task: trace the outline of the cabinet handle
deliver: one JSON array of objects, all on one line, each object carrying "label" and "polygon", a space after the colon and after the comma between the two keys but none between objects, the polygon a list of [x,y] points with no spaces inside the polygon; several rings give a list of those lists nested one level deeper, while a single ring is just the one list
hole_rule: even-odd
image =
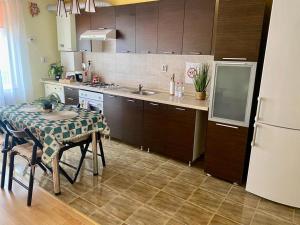
[{"label": "cabinet handle", "polygon": [[131,99],[127,99],[128,102],[135,102],[135,101]]},{"label": "cabinet handle", "polygon": [[260,109],[261,111],[262,98],[260,97],[258,97],[258,101],[257,112],[255,119],[256,123],[257,122],[259,121]]},{"label": "cabinet handle", "polygon": [[68,100],[73,101],[75,99],[71,98],[67,98]]},{"label": "cabinet handle", "polygon": [[60,44],[60,47],[64,47],[64,44]]},{"label": "cabinet handle", "polygon": [[258,126],[259,125],[255,124],[254,127],[253,139],[251,145],[253,148],[255,146],[256,138],[256,137]]},{"label": "cabinet handle", "polygon": [[196,55],[202,55],[202,52],[189,52],[189,54]]},{"label": "cabinet handle", "polygon": [[177,108],[174,109],[181,111],[186,111],[186,109],[182,108],[175,107]]},{"label": "cabinet handle", "polygon": [[176,52],[172,51],[165,51],[167,52],[163,52],[163,54],[174,54]]},{"label": "cabinet handle", "polygon": [[155,106],[159,106],[159,104],[155,103],[149,103],[150,105]]},{"label": "cabinet handle", "polygon": [[235,126],[228,125],[217,123],[215,124],[218,126],[222,126],[223,127],[235,129],[239,129],[239,127]]},{"label": "cabinet handle", "polygon": [[221,59],[226,60],[232,60],[245,61],[248,59],[246,58],[234,58],[226,57]]},{"label": "cabinet handle", "polygon": [[111,95],[110,95],[107,97],[114,98],[117,96]]},{"label": "cabinet handle", "polygon": [[67,90],[73,91],[73,89],[68,87]]},{"label": "cabinet handle", "polygon": [[130,53],[132,51],[128,50],[125,50],[121,51],[121,53]]}]

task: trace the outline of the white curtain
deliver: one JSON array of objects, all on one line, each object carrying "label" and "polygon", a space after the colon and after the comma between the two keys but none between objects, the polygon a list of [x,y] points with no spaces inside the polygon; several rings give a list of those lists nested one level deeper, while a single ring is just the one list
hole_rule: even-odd
[{"label": "white curtain", "polygon": [[25,33],[22,0],[0,0],[0,13],[3,19],[3,25],[0,29],[0,106],[11,104],[14,104],[26,101],[28,91],[25,84],[29,84],[30,75],[30,71],[28,59],[28,53]]}]

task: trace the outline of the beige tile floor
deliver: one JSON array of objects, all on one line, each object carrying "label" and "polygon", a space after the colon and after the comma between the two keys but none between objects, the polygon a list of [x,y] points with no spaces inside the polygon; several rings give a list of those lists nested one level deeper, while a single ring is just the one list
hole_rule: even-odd
[{"label": "beige tile floor", "polygon": [[[200,163],[190,168],[185,164],[137,149],[115,141],[104,140],[104,148],[106,156],[107,166],[104,170],[101,166],[100,176],[92,176],[91,167],[92,162],[90,153],[84,163],[84,167],[76,184],[71,185],[62,176],[62,194],[56,197],[85,214],[100,224],[105,225],[180,225],[186,224],[191,225],[234,225],[238,224],[251,225],[271,225],[300,224],[300,210],[277,204],[260,198],[245,191],[243,187],[237,186],[205,175]],[[38,168],[36,176],[36,183],[53,194],[51,175],[44,175]],[[78,149],[74,149],[64,156],[64,161],[75,164],[78,159]],[[24,174],[24,164],[22,160],[18,160],[16,174]],[[66,168],[70,172],[74,172],[70,169]]]}]

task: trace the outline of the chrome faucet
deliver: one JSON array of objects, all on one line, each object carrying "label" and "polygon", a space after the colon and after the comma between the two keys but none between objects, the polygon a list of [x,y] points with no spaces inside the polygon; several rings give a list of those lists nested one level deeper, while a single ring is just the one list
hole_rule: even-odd
[{"label": "chrome faucet", "polygon": [[140,84],[139,83],[138,90],[139,92],[143,92],[142,91],[143,86]]}]

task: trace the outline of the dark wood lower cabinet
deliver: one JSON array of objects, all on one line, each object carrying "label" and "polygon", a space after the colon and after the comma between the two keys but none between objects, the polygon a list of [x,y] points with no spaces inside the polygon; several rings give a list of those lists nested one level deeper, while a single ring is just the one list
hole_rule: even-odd
[{"label": "dark wood lower cabinet", "polygon": [[193,160],[194,137],[195,125],[196,114],[196,110],[173,106],[167,106],[164,113],[165,117],[166,130],[165,135],[165,150],[164,154],[176,159],[186,162],[189,162]]},{"label": "dark wood lower cabinet", "polygon": [[64,87],[65,99],[65,104],[68,105],[78,105],[79,103],[79,89],[75,88],[68,87]]},{"label": "dark wood lower cabinet", "polygon": [[122,140],[123,134],[122,122],[123,108],[122,101],[122,97],[112,95],[104,94],[103,112],[106,119],[109,127],[110,127],[110,136],[117,139]]},{"label": "dark wood lower cabinet", "polygon": [[165,148],[166,128],[165,124],[166,122],[166,118],[164,117],[164,113],[165,109],[167,106],[162,104],[151,102],[144,102],[144,109],[143,130],[143,144],[144,148],[148,148],[152,151],[150,152],[155,152],[163,154],[165,152]]},{"label": "dark wood lower cabinet", "polygon": [[123,98],[123,104],[122,102],[123,107],[122,124],[123,133],[122,140],[126,143],[136,146],[142,146],[143,128],[143,101],[129,98]]},{"label": "dark wood lower cabinet", "polygon": [[149,148],[151,152],[155,152],[187,163],[193,161],[194,143],[195,124],[196,118],[196,110],[179,107],[134,99],[110,95],[104,94],[104,114],[111,130],[111,137],[116,138],[128,144],[138,147],[142,146],[146,150]]},{"label": "dark wood lower cabinet", "polygon": [[219,178],[232,182],[241,182],[243,174],[245,158],[246,147],[248,131],[248,128],[243,127],[239,127],[216,122],[209,121],[207,131],[207,145],[205,155],[205,172]]}]

